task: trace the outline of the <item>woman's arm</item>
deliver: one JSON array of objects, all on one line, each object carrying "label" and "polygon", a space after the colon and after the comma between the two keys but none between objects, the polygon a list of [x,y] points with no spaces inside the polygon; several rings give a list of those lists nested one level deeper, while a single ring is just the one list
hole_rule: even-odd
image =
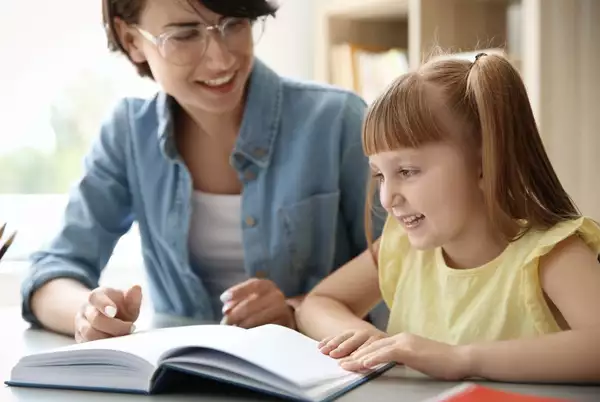
[{"label": "woman's arm", "polygon": [[555,382],[600,381],[600,265],[592,251],[578,237],[574,236],[564,241],[540,261],[540,276],[543,289],[547,296],[562,314],[569,326],[570,330],[537,338],[475,344],[463,347],[470,364],[470,375],[501,381],[534,381]]},{"label": "woman's arm", "polygon": [[128,101],[123,101],[115,109],[111,118],[104,122],[99,135],[85,159],[85,172],[81,180],[72,189],[64,215],[63,224],[58,233],[48,246],[32,255],[32,267],[22,286],[22,316],[29,322],[62,333],[73,334],[75,313],[86,300],[90,290],[96,287],[102,270],[111,256],[116,242],[130,227],[133,221],[131,209],[131,199],[126,170],[126,152],[129,140],[128,125]]},{"label": "woman's arm", "polygon": [[58,278],[50,281],[44,285],[33,294],[31,300],[31,306],[33,313],[39,320],[44,327],[61,334],[73,336],[75,331],[75,317],[82,305],[88,301],[90,290],[80,282],[69,278]]},{"label": "woman's arm", "polygon": [[[367,313],[382,299],[379,289],[377,268],[370,250],[367,250],[346,264],[326,278],[307,295],[296,311],[296,321],[298,330],[313,338],[319,340],[331,336],[338,335],[347,330],[375,330],[374,326],[363,320]],[[377,253],[378,240],[373,245]]]}]

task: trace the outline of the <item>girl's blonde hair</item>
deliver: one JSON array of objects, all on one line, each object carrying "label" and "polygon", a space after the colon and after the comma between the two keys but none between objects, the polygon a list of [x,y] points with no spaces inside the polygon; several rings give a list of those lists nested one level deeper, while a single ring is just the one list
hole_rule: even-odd
[{"label": "girl's blonde hair", "polygon": [[[579,211],[561,184],[546,154],[534,117],[524,84],[515,68],[502,55],[481,53],[472,61],[448,58],[432,60],[422,65],[418,70],[401,76],[388,87],[369,108],[363,127],[362,139],[364,152],[368,155],[404,147],[418,147],[429,142],[456,141],[480,155],[484,200],[492,225],[509,241],[514,241],[532,228],[547,229],[562,221],[580,217]],[[370,248],[373,241],[371,233],[371,202],[375,185],[371,179],[367,200],[366,232]],[[459,130],[452,130],[445,126],[448,117],[458,124]]]}]

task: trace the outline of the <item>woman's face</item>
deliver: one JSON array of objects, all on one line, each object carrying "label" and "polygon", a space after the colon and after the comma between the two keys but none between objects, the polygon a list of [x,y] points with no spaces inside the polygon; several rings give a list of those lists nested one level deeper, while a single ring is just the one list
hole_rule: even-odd
[{"label": "woman's face", "polygon": [[[246,83],[252,69],[254,48],[253,33],[253,25],[250,20],[224,17],[209,10],[199,2],[188,2],[184,0],[147,0],[146,6],[142,13],[138,27],[128,27],[134,38],[130,53],[133,60],[138,63],[147,62],[157,83],[181,104],[195,110],[219,114],[234,110],[241,104]],[[152,36],[158,39],[158,43],[154,43]],[[207,26],[214,27],[207,30]]]}]

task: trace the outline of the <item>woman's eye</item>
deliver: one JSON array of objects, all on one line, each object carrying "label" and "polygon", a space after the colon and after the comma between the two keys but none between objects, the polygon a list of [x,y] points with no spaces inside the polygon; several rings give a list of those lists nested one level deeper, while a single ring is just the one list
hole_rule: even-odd
[{"label": "woman's eye", "polygon": [[179,41],[185,41],[198,39],[202,36],[200,30],[196,29],[190,29],[188,30],[184,30],[176,33],[172,35],[172,39]]}]

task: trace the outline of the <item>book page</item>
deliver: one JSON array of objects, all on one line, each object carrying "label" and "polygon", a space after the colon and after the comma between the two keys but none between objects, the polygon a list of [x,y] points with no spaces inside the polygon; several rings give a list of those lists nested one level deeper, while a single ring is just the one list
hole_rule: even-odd
[{"label": "book page", "polygon": [[218,325],[194,325],[188,326],[141,331],[130,335],[94,341],[58,348],[33,356],[35,361],[49,361],[53,355],[63,352],[76,351],[78,356],[77,362],[83,362],[90,359],[90,353],[83,354],[78,352],[100,350],[109,350],[129,353],[138,356],[155,367],[163,354],[177,348],[184,347],[208,347],[220,349],[227,349],[227,345],[238,343],[246,330],[238,327]]},{"label": "book page", "polygon": [[326,380],[352,376],[359,378],[358,374],[350,372],[341,368],[338,361],[321,353],[317,347],[318,342],[296,331],[277,325],[266,325],[248,330],[242,343],[229,348],[228,351],[265,369],[278,374],[284,378],[302,388],[306,388]]}]

